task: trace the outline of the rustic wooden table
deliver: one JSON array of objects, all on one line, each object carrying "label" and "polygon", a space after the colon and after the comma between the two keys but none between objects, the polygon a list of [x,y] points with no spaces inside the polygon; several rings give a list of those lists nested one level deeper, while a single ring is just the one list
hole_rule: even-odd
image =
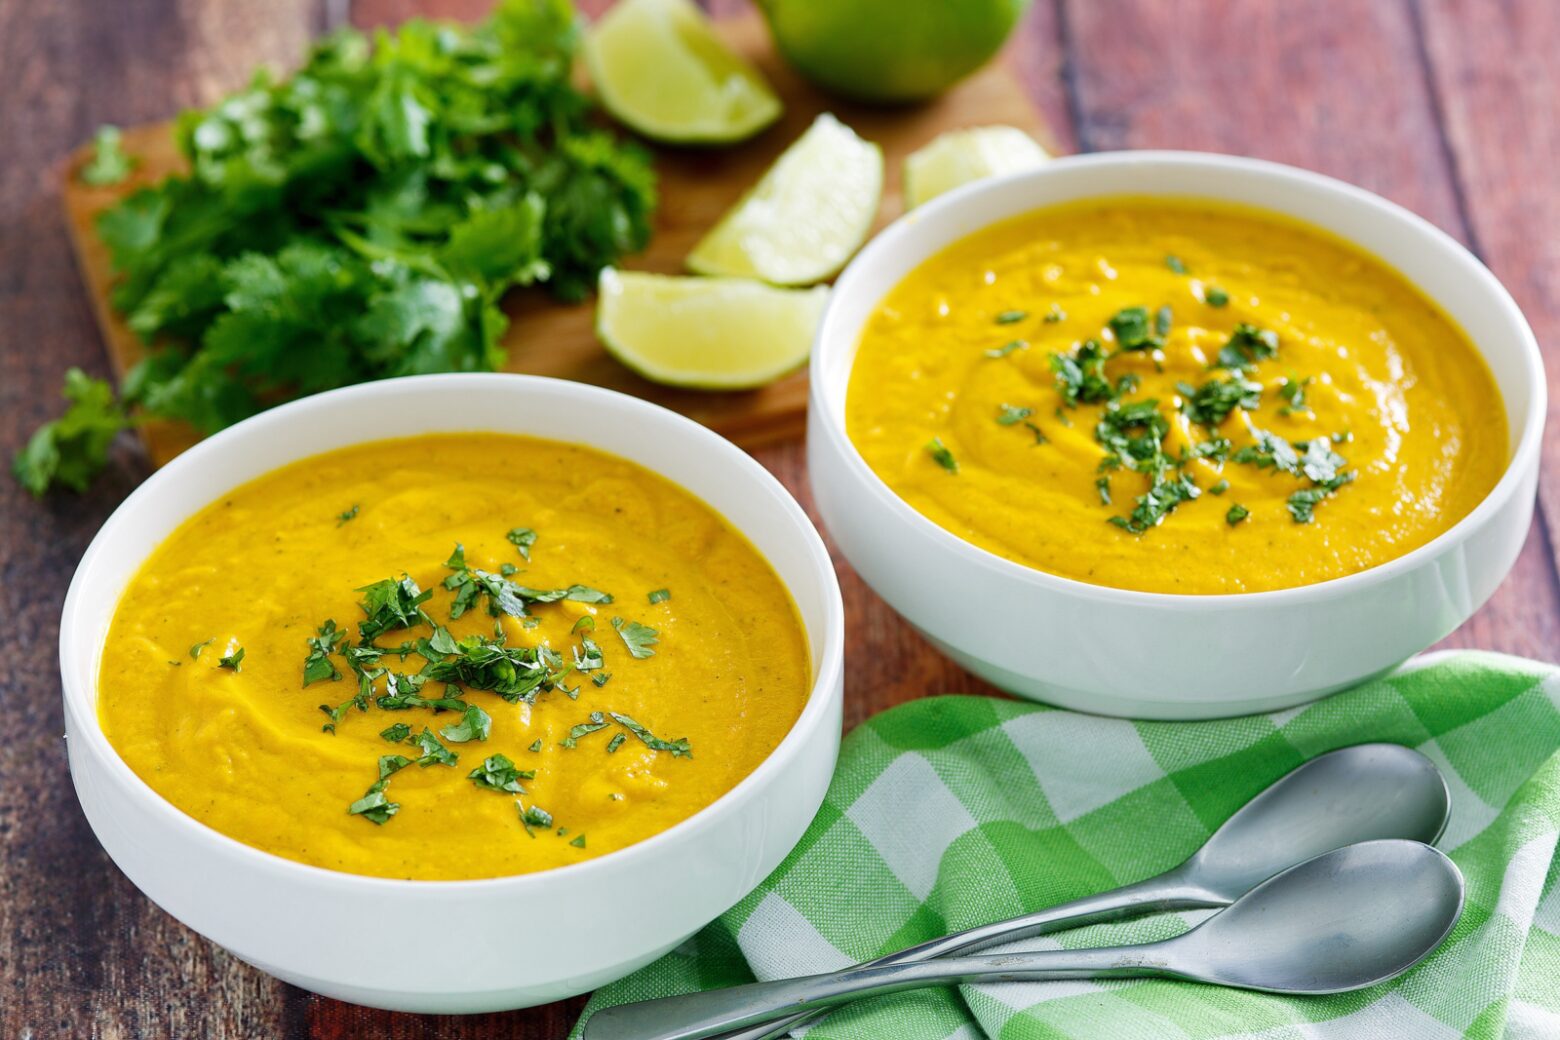
[{"label": "rustic wooden table", "polygon": [[[1323,171],[1379,192],[1421,214],[1473,248],[1511,289],[1547,347],[1553,401],[1539,513],[1515,571],[1490,603],[1444,644],[1560,659],[1560,421],[1560,140],[1560,6],[1548,0],[1035,0],[1009,54],[1063,149],[1190,148],[1261,156]],[[576,1018],[581,1000],[510,1014],[441,1019],[380,1013],[314,997],[247,967],[179,925],[139,895],[103,855],[75,804],[64,757],[55,651],[60,604],[75,564],[98,525],[147,472],[127,446],[91,494],[33,503],[10,479],[0,479],[0,660],[0,701],[8,721],[0,746],[0,1038],[90,1037],[561,1037]],[[485,0],[52,0],[0,0],[0,143],[0,449],[8,457],[36,424],[55,414],[62,372],[71,364],[105,375],[106,359],[68,251],[56,188],[56,164],[100,124],[152,121],[238,86],[256,63],[288,64],[317,33],[345,22],[374,27],[420,13],[470,18],[483,13]],[[982,686],[931,650],[841,564],[848,616],[847,725],[909,697]],[[805,502],[809,500],[799,443],[758,454]],[[516,935],[517,972],[528,955],[545,955],[545,941]],[[716,0],[718,14],[741,0]]]}]

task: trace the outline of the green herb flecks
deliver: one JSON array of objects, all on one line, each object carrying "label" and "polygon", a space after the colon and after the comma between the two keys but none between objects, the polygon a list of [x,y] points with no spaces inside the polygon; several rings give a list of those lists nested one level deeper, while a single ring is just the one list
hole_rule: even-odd
[{"label": "green herb flecks", "polygon": [[1233,526],[1237,525],[1248,518],[1250,514],[1249,509],[1238,503],[1233,503],[1226,512],[1226,522],[1229,526]]},{"label": "green herb flecks", "polygon": [[1183,411],[1190,420],[1210,428],[1219,426],[1236,407],[1252,411],[1260,406],[1262,385],[1237,375],[1228,379],[1215,379],[1207,381],[1195,390],[1183,383],[1180,388],[1184,396]]},{"label": "green herb flecks", "polygon": [[940,437],[933,437],[925,446],[925,450],[938,465],[951,474],[957,474],[959,470],[958,462],[952,453],[942,441]]},{"label": "green herb flecks", "polygon": [[522,825],[529,836],[535,838],[534,829],[552,829],[554,821],[552,815],[536,805],[526,806],[518,801],[516,803]]},{"label": "green herb flecks", "polygon": [[1278,335],[1274,332],[1243,322],[1237,325],[1229,338],[1218,354],[1215,366],[1235,370],[1246,370],[1258,363],[1276,356],[1279,345]]},{"label": "green herb flecks", "polygon": [[1164,347],[1164,336],[1169,330],[1169,309],[1162,309],[1157,317],[1152,319],[1146,307],[1136,306],[1122,309],[1109,319],[1108,325],[1122,351],[1158,350]]},{"label": "green herb flecks", "polygon": [[469,773],[468,777],[477,788],[501,793],[524,794],[525,790],[519,781],[534,779],[536,775],[535,770],[525,770],[517,768],[511,760],[502,754],[487,757],[480,766]]},{"label": "green herb flecks", "polygon": [[1277,390],[1278,396],[1286,403],[1279,410],[1279,415],[1288,416],[1298,412],[1310,411],[1306,399],[1306,390],[1313,381],[1313,377],[1307,377],[1301,380],[1284,379]]},{"label": "green herb flecks", "polygon": [[245,649],[238,645],[235,649],[224,655],[218,660],[218,667],[237,672],[242,671],[241,666],[245,656]]},{"label": "green herb flecks", "polygon": [[1188,270],[1183,260],[1174,254],[1167,254],[1165,258],[1165,266],[1174,273],[1184,275]]},{"label": "green herb flecks", "polygon": [[658,642],[658,634],[656,630],[637,621],[625,621],[619,617],[613,617],[611,621],[612,627],[617,631],[632,657],[642,659],[654,656],[655,652],[651,647]]},{"label": "green herb flecks", "polygon": [[359,623],[359,634],[364,641],[372,641],[385,632],[414,626],[427,619],[420,606],[432,596],[432,590],[423,590],[408,576],[403,575],[401,579],[387,579],[356,589],[366,595],[359,605],[367,617]]},{"label": "green herb flecks", "polygon": [[354,503],[350,508],[336,515],[337,523],[337,527],[340,527],[356,518],[359,514],[360,508],[359,504]]},{"label": "green herb flecks", "polygon": [[1203,301],[1208,305],[1215,308],[1223,308],[1229,303],[1229,294],[1221,288],[1211,285],[1204,288]]},{"label": "green herb flecks", "polygon": [[492,719],[481,707],[469,703],[465,708],[460,722],[444,726],[440,730],[440,735],[453,743],[461,743],[487,740],[491,731]]},{"label": "green herb flecks", "polygon": [[338,628],[333,620],[327,620],[320,627],[316,635],[307,640],[309,651],[303,666],[303,687],[318,681],[340,679],[340,673],[330,658],[347,635],[345,631]]},{"label": "green herb flecks", "polygon": [[1003,358],[1016,351],[1029,348],[1029,343],[1021,339],[1015,339],[997,348],[988,349],[984,351],[985,358],[998,359]]},{"label": "green herb flecks", "polygon": [[579,739],[606,728],[612,724],[605,719],[604,714],[598,711],[590,714],[589,721],[572,726],[567,736],[560,742],[560,746],[569,749],[575,748]]},{"label": "green herb flecks", "polygon": [[528,562],[530,561],[530,551],[537,539],[537,534],[534,530],[527,528],[514,528],[507,533],[506,537],[516,548],[520,555]]},{"label": "green herb flecks", "polygon": [[406,741],[411,733],[411,727],[404,723],[395,723],[380,732],[380,737],[390,743],[397,744]]},{"label": "green herb flecks", "polygon": [[628,716],[610,711],[608,715],[653,750],[669,752],[673,757],[691,757],[691,750],[687,738],[681,738],[674,741],[668,741],[658,738],[645,727]]},{"label": "green herb flecks", "polygon": [[1013,324],[1021,321],[1028,317],[1028,312],[1023,310],[1007,310],[997,314],[994,320],[996,324],[1001,325]]},{"label": "green herb flecks", "polygon": [[999,425],[1008,426],[1017,424],[1031,417],[1034,413],[1032,408],[1002,404],[996,420]]},{"label": "green herb flecks", "polygon": [[205,648],[215,641],[215,637],[213,637],[194,644],[190,647],[189,654],[192,659],[198,659],[201,655]]}]

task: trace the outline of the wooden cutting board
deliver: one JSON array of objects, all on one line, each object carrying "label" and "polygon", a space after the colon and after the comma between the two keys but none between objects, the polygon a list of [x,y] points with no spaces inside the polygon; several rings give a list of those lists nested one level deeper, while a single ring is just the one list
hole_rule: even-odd
[{"label": "wooden cutting board", "polygon": [[[910,107],[865,107],[827,97],[801,80],[776,56],[761,17],[752,15],[717,22],[719,32],[760,67],[786,105],[783,118],[756,138],[726,149],[655,149],[660,199],[652,243],[643,254],[623,259],[623,268],[681,273],[684,258],[698,240],[820,112],[831,111],[861,135],[883,146],[887,178],[878,226],[901,214],[900,176],[903,158],[943,131],[976,125],[1009,124],[1030,131],[1050,150],[1054,150],[1007,60],[998,59],[933,103]],[[513,322],[505,334],[509,371],[567,378],[623,391],[671,407],[749,448],[800,435],[805,425],[806,373],[793,374],[757,391],[705,392],[665,388],[643,380],[609,357],[594,338],[592,301],[577,305],[558,304],[538,289],[512,291],[504,304]],[[115,369],[121,377],[143,354],[144,346],[107,302],[114,273],[93,226],[97,214],[131,191],[183,168],[167,123],[126,128],[123,141],[126,151],[141,161],[134,177],[119,185],[101,189],[84,184],[76,174],[91,152],[88,145],[73,154],[64,173],[63,196],[72,243]],[[194,442],[195,431],[181,424],[156,421],[141,430],[152,462],[160,466]]]}]

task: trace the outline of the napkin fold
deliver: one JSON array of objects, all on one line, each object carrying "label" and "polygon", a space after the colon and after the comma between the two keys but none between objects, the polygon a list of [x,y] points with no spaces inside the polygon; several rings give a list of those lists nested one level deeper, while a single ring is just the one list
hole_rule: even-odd
[{"label": "napkin fold", "polygon": [[[1417,748],[1442,767],[1454,796],[1450,825],[1440,844],[1467,877],[1467,906],[1454,932],[1429,960],[1396,981],[1357,993],[1321,998],[1289,998],[1162,980],[1071,981],[967,986],[891,995],[848,1005],[805,1034],[813,1040],[1341,1040],[1474,1038],[1560,1039],[1560,872],[1555,855],[1560,825],[1560,668],[1489,653],[1459,652],[1423,656],[1386,677],[1311,705],[1274,714],[1204,722],[1137,722],[1084,715],[1021,702],[957,695],[924,698],[883,712],[848,734],[826,802],[797,848],[753,893],[674,952],[593,995],[584,1015],[600,1007],[677,993],[840,968],[952,931],[1016,915],[1154,875],[1186,859],[1237,808],[1303,761],[1337,747],[1386,740]],[[1059,932],[1008,949],[1066,948],[1151,941],[1183,932],[1207,914],[1174,913]]]}]

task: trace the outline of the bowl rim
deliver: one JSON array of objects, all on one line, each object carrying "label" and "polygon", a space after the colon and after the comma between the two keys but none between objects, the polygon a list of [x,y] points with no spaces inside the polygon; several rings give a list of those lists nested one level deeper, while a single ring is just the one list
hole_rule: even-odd
[{"label": "bowl rim", "polygon": [[[809,456],[814,435],[821,432],[843,461],[854,484],[884,504],[918,534],[960,557],[962,562],[1005,580],[1102,604],[1211,613],[1236,608],[1268,608],[1325,601],[1389,581],[1460,545],[1509,504],[1530,471],[1536,471],[1547,407],[1547,388],[1541,352],[1531,327],[1507,289],[1465,246],[1423,217],[1375,193],[1327,175],[1270,160],[1185,150],[1118,150],[1057,157],[1037,167],[960,186],[896,218],[864,247],[842,272],[820,318],[809,373]],[[1472,293],[1483,293],[1514,326],[1528,387],[1526,423],[1497,483],[1472,510],[1451,527],[1419,547],[1358,572],[1310,584],[1261,591],[1207,594],[1151,592],[1087,583],[1015,562],[963,539],[917,511],[872,470],[844,429],[843,417],[826,405],[831,384],[821,358],[857,345],[836,328],[844,300],[866,291],[857,287],[872,266],[897,252],[925,217],[964,207],[1017,181],[1044,181],[1062,171],[1092,167],[1187,168],[1320,190],[1337,202],[1375,209],[1459,267]],[[1084,193],[1063,202],[1023,206],[985,223],[972,224],[941,249],[1002,221],[1050,208],[1130,195],[1221,202],[1215,194],[1159,193],[1146,186],[1142,191]],[[1393,271],[1439,307],[1440,301],[1346,233],[1320,228]],[[1307,223],[1275,206],[1240,205]],[[1487,365],[1482,346],[1468,337]]]},{"label": "bowl rim", "polygon": [[[150,475],[114,511],[92,539],[72,577],[61,612],[59,647],[63,702],[73,736],[105,763],[114,781],[192,841],[206,843],[256,869],[276,872],[301,884],[405,893],[517,893],[547,885],[562,872],[574,879],[629,866],[673,843],[693,840],[788,767],[829,718],[833,701],[843,696],[844,609],[835,569],[816,527],[791,494],[770,471],[729,440],[673,410],[611,389],[556,378],[506,373],[451,373],[399,377],[326,391],[277,406],[205,438]],[[804,629],[810,640],[818,639],[818,663],[804,708],[783,738],[757,766],[722,795],[678,823],[630,845],[584,861],[531,872],[473,879],[423,880],[356,874],[293,860],[239,841],[177,808],[134,772],[109,742],[76,674],[84,656],[90,673],[103,639],[87,639],[73,619],[81,607],[87,575],[110,550],[135,508],[204,459],[240,448],[280,425],[304,421],[347,401],[406,391],[409,383],[426,389],[453,388],[469,393],[574,394],[598,407],[622,409],[667,421],[690,441],[687,449],[724,455],[753,478],[754,492],[768,495],[802,540],[813,577],[820,582],[825,607],[818,633]],[[372,434],[323,450],[319,454],[389,438]],[[223,490],[202,494],[191,516],[221,496]],[[311,455],[300,455],[241,482],[238,486]],[[423,433],[479,432],[456,426]],[[680,483],[645,464],[633,462],[680,487]],[[725,514],[691,491],[686,492],[725,519]],[[604,454],[617,455],[613,450],[582,444]],[[790,593],[790,584],[766,558]]]}]

